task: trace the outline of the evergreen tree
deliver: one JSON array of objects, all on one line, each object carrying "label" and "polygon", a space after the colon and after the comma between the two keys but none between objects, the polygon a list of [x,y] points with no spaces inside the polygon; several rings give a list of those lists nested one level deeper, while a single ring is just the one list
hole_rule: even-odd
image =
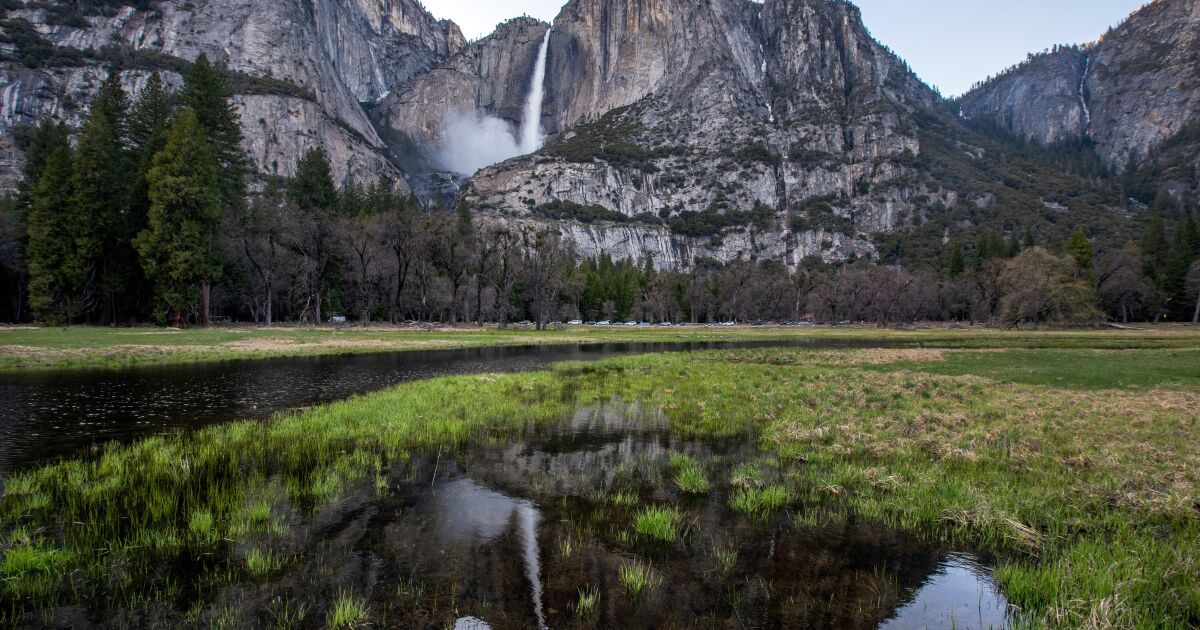
[{"label": "evergreen tree", "polygon": [[1151,278],[1156,278],[1166,262],[1169,252],[1169,244],[1161,215],[1155,213],[1140,243],[1145,260],[1144,273]]},{"label": "evergreen tree", "polygon": [[197,115],[192,109],[184,109],[178,115],[163,150],[155,157],[149,175],[149,196],[151,204],[147,227],[135,240],[147,276],[153,280],[157,297],[178,326],[184,324],[184,312],[199,299],[201,324],[206,325],[208,286],[221,277],[222,263],[217,243],[221,222],[219,169],[206,141]]},{"label": "evergreen tree", "polygon": [[1022,249],[1028,249],[1037,245],[1036,240],[1033,232],[1031,228],[1026,228],[1022,244]]},{"label": "evergreen tree", "polygon": [[947,273],[950,278],[956,278],[964,272],[966,263],[962,245],[956,242],[951,245],[947,262]]},{"label": "evergreen tree", "polygon": [[68,322],[78,316],[81,310],[78,299],[82,278],[72,273],[73,268],[69,261],[74,249],[74,240],[69,228],[69,214],[71,206],[72,155],[65,141],[47,156],[41,167],[42,173],[39,181],[31,192],[32,206],[28,216],[27,231],[28,240],[27,261],[29,276],[29,302],[36,320],[52,324]]},{"label": "evergreen tree", "polygon": [[99,309],[116,320],[118,293],[123,289],[122,262],[132,259],[132,252],[127,252],[132,235],[127,232],[128,174],[125,169],[125,155],[108,117],[109,106],[93,108],[80,136],[74,162],[70,224],[76,249],[70,261],[75,273],[85,274],[89,278],[82,295],[87,310]]},{"label": "evergreen tree", "polygon": [[22,171],[22,179],[18,187],[21,203],[27,210],[31,204],[33,191],[38,187],[45,167],[50,156],[59,149],[68,146],[70,131],[64,123],[56,123],[48,117],[42,119],[38,126],[32,130],[28,136],[24,150],[24,161]]},{"label": "evergreen tree", "polygon": [[121,83],[120,73],[112,69],[102,85],[91,105],[90,110],[92,114],[99,113],[106,118],[119,147],[123,150],[128,149],[129,135],[129,99]]},{"label": "evergreen tree", "polygon": [[1080,269],[1089,273],[1093,266],[1094,250],[1082,227],[1076,229],[1070,238],[1066,247],[1066,251],[1074,260]]},{"label": "evergreen tree", "polygon": [[338,205],[338,193],[333,181],[329,162],[323,149],[314,147],[309,149],[298,163],[295,174],[288,186],[288,198],[299,208],[306,211],[318,209],[330,211]]},{"label": "evergreen tree", "polygon": [[172,96],[161,79],[158,73],[154,73],[149,79],[129,117],[128,134],[131,148],[137,157],[148,162],[147,155],[151,156],[163,147],[170,129],[172,110],[171,102]]},{"label": "evergreen tree", "polygon": [[222,205],[228,210],[238,207],[243,201],[246,193],[246,160],[241,148],[242,134],[240,124],[236,113],[229,101],[230,94],[224,68],[211,63],[205,55],[201,53],[186,74],[182,97],[183,103],[194,111],[211,148],[210,152],[219,167],[219,189]]},{"label": "evergreen tree", "polygon": [[[150,77],[129,117],[129,137],[133,166],[133,180],[130,186],[128,223],[126,233],[132,240],[146,228],[150,206],[148,177],[154,157],[165,145],[171,126],[173,113],[172,95],[156,72]],[[132,264],[127,266],[131,274],[129,292],[136,305],[147,301],[152,293],[139,264]],[[137,263],[136,256],[132,262]]]}]

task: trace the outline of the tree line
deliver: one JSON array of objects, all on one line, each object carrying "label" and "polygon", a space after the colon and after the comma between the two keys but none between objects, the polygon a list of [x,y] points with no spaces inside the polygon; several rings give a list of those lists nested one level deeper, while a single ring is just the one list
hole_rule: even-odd
[{"label": "tree line", "polygon": [[1167,195],[1155,201],[1154,217],[1140,242],[1097,254],[1082,228],[1065,243],[1038,243],[1033,232],[1007,235],[981,229],[973,242],[946,242],[937,268],[913,269],[877,265],[864,260],[832,265],[810,257],[794,268],[775,260],[691,261],[686,270],[659,270],[652,260],[579,259],[573,244],[552,227],[473,213],[469,208],[426,208],[384,179],[367,186],[335,184],[327,155],[319,147],[308,150],[290,178],[266,177],[248,193],[249,168],[224,69],[201,56],[189,69],[177,94],[154,75],[132,104],[114,71],[106,80],[73,144],[68,128],[47,120],[22,135],[26,158],[22,183],[0,211],[0,286],[4,320],[60,324],[122,325],[148,321],[179,326],[206,325],[213,320],[322,323],[337,315],[358,322],[500,323],[529,319],[540,327],[559,320],[679,322],[816,320],[897,323],[925,320],[991,321],[1005,324],[1148,320],[1193,321],[1200,315],[1200,240],[1194,208],[1185,208]]}]

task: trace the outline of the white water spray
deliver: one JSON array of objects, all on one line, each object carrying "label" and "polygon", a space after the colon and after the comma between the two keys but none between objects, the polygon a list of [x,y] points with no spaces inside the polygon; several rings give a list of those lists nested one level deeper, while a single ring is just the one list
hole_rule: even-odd
[{"label": "white water spray", "polygon": [[519,146],[523,153],[531,153],[541,148],[543,141],[542,127],[541,122],[548,49],[551,30],[547,29],[539,49],[538,56],[531,79],[530,90],[527,96],[520,133]]},{"label": "white water spray", "polygon": [[447,112],[442,122],[442,143],[434,152],[434,159],[443,168],[464,175],[471,175],[480,169],[516,156],[534,152],[542,147],[544,140],[541,124],[541,116],[544,97],[544,86],[550,30],[548,29],[541,43],[526,100],[520,128],[515,132],[510,122],[477,110],[456,110]]},{"label": "white water spray", "polygon": [[1082,106],[1082,110],[1084,121],[1084,134],[1090,133],[1091,115],[1089,106],[1087,102],[1086,91],[1086,84],[1092,63],[1092,56],[1089,52],[1086,59],[1086,63],[1084,71],[1082,75],[1079,87],[1079,98]]}]

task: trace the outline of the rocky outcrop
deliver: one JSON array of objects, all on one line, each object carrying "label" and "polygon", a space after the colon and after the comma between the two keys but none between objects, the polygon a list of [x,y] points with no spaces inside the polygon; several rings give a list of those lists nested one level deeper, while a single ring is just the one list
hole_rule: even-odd
[{"label": "rocky outcrop", "polygon": [[[460,200],[497,220],[547,224],[572,237],[581,253],[653,259],[660,266],[687,266],[697,259],[771,258],[796,265],[810,255],[829,260],[891,256],[984,223],[1009,231],[1037,222],[1057,230],[1064,212],[1075,222],[1102,212],[1105,227],[1123,202],[1070,176],[1011,153],[1012,147],[963,123],[996,127],[1047,143],[1087,134],[1112,164],[1152,150],[1196,115],[1197,0],[1157,0],[1095,46],[1041,56],[963,97],[960,112],[918,79],[903,62],[869,35],[854,4],[838,0],[570,0],[551,25],[528,18],[511,19],[486,38],[468,44],[452,23],[435,20],[414,0],[199,0],[193,4],[161,1],[148,11],[128,8],[88,18],[88,27],[47,24],[43,2],[28,2],[8,14],[30,21],[49,42],[85,51],[81,62],[30,68],[9,54],[0,65],[0,130],[49,114],[76,124],[107,71],[102,50],[115,43],[125,54],[124,81],[135,94],[153,67],[171,66],[168,79],[179,84],[177,62],[204,53],[227,64],[245,84],[235,99],[246,134],[246,148],[262,173],[288,175],[307,146],[325,147],[339,179],[364,181],[383,176],[411,185],[420,198],[449,205]],[[546,146],[531,154],[517,135],[542,41],[547,41],[541,127],[549,134]],[[0,168],[12,169],[17,160],[10,133],[0,150]],[[470,156],[450,151],[469,144]],[[465,116],[465,127],[448,123]]]},{"label": "rocky outcrop", "polygon": [[962,115],[969,120],[984,122],[1045,144],[1086,136],[1095,142],[1099,155],[1117,171],[1148,156],[1164,142],[1200,118],[1200,3],[1196,0],[1154,0],[1095,43],[1078,50],[1070,48],[1039,56],[967,93],[962,99]]},{"label": "rocky outcrop", "polygon": [[530,18],[516,18],[500,25],[494,33],[461,49],[457,54],[411,81],[397,85],[374,109],[375,120],[386,135],[395,134],[427,153],[444,143],[443,132],[446,117],[453,114],[493,116],[506,122],[515,130],[522,121],[524,99],[528,93],[531,74],[541,42],[549,25]]},{"label": "rocky outcrop", "polygon": [[[631,224],[573,230],[580,242],[654,255],[656,263],[704,257],[720,260],[766,256],[796,263],[808,254],[837,260],[872,252],[871,234],[897,230],[916,214],[913,199],[924,188],[893,185],[912,173],[908,163],[920,150],[913,112],[941,108],[941,99],[865,32],[857,9],[848,3],[819,0],[769,0],[762,5],[742,0],[628,2],[623,0],[574,0],[556,18],[550,38],[544,121],[557,138],[538,155],[514,159],[481,171],[472,179],[466,198],[483,209],[514,216],[537,216],[541,207],[560,201],[667,220],[694,215],[727,215],[762,207],[774,210],[774,227],[766,231],[728,223],[711,235],[665,238],[661,227]],[[794,216],[812,229],[791,232]],[[820,217],[812,211],[815,199],[823,200]]]},{"label": "rocky outcrop", "polygon": [[1051,144],[1065,139],[1082,137],[1089,132],[1091,111],[1087,96],[1085,75],[1090,74],[1091,52],[1086,49],[1068,47],[1032,57],[1019,68],[963,96],[960,108],[961,117],[973,123],[987,125],[1045,144]]},{"label": "rocky outcrop", "polygon": [[[90,99],[108,73],[104,48],[125,50],[124,81],[135,97],[151,67],[188,62],[202,53],[247,77],[265,79],[258,88],[235,99],[245,125],[246,147],[261,172],[289,174],[305,148],[320,144],[332,155],[335,178],[370,180],[384,175],[404,186],[404,174],[387,159],[387,150],[360,102],[381,96],[392,83],[412,78],[466,44],[453,23],[436,21],[413,0],[280,0],[272,3],[249,0],[204,0],[192,3],[160,2],[144,12],[125,5],[110,15],[90,16],[86,27],[47,24],[43,3],[30,2],[22,9],[10,10],[8,17],[26,20],[51,44],[83,51],[83,62],[73,67],[28,68],[13,60],[0,64],[0,132],[35,122],[45,114],[78,124]],[[168,73],[177,85],[179,75]]]}]

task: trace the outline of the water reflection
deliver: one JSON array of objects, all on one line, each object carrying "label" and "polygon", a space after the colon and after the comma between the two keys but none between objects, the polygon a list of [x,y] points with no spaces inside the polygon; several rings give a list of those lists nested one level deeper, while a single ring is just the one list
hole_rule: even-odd
[{"label": "water reflection", "polygon": [[[532,427],[512,441],[480,446],[452,457],[437,455],[436,464],[417,462],[399,496],[386,500],[372,519],[383,535],[366,535],[353,546],[355,553],[385,560],[380,575],[424,583],[424,599],[395,613],[406,627],[503,628],[540,627],[678,627],[965,628],[1007,627],[1006,604],[981,557],[887,527],[854,519],[827,525],[801,525],[784,512],[762,523],[729,508],[728,474],[736,464],[769,461],[746,440],[695,442],[672,437],[661,413],[618,402],[580,411],[557,427]],[[686,531],[677,543],[649,546],[628,534],[635,506],[622,506],[608,500],[617,491],[636,494],[639,506],[666,500],[684,509]],[[703,461],[715,487],[708,497],[692,500],[676,495],[664,473],[672,452],[685,452]],[[642,596],[631,597],[616,577],[621,567],[635,561],[649,565],[659,584]],[[582,589],[594,589],[603,604],[583,620],[573,611]],[[463,616],[441,620],[435,611],[454,606]]]},{"label": "water reflection", "polygon": [[881,626],[882,630],[937,629],[958,630],[1004,628],[1009,626],[1007,618],[1007,603],[998,590],[986,568],[969,555],[951,554],[919,590],[912,602],[897,611],[895,615]]},{"label": "water reflection", "polygon": [[0,375],[0,475],[52,459],[84,453],[91,445],[115,440],[128,441],[153,434],[192,429],[214,423],[265,416],[280,410],[321,404],[411,380],[471,373],[533,370],[558,361],[599,359],[621,354],[718,348],[784,346],[820,347],[876,345],[855,341],[822,340],[749,343],[640,343],[486,348],[290,358],[98,371],[48,371]]}]

